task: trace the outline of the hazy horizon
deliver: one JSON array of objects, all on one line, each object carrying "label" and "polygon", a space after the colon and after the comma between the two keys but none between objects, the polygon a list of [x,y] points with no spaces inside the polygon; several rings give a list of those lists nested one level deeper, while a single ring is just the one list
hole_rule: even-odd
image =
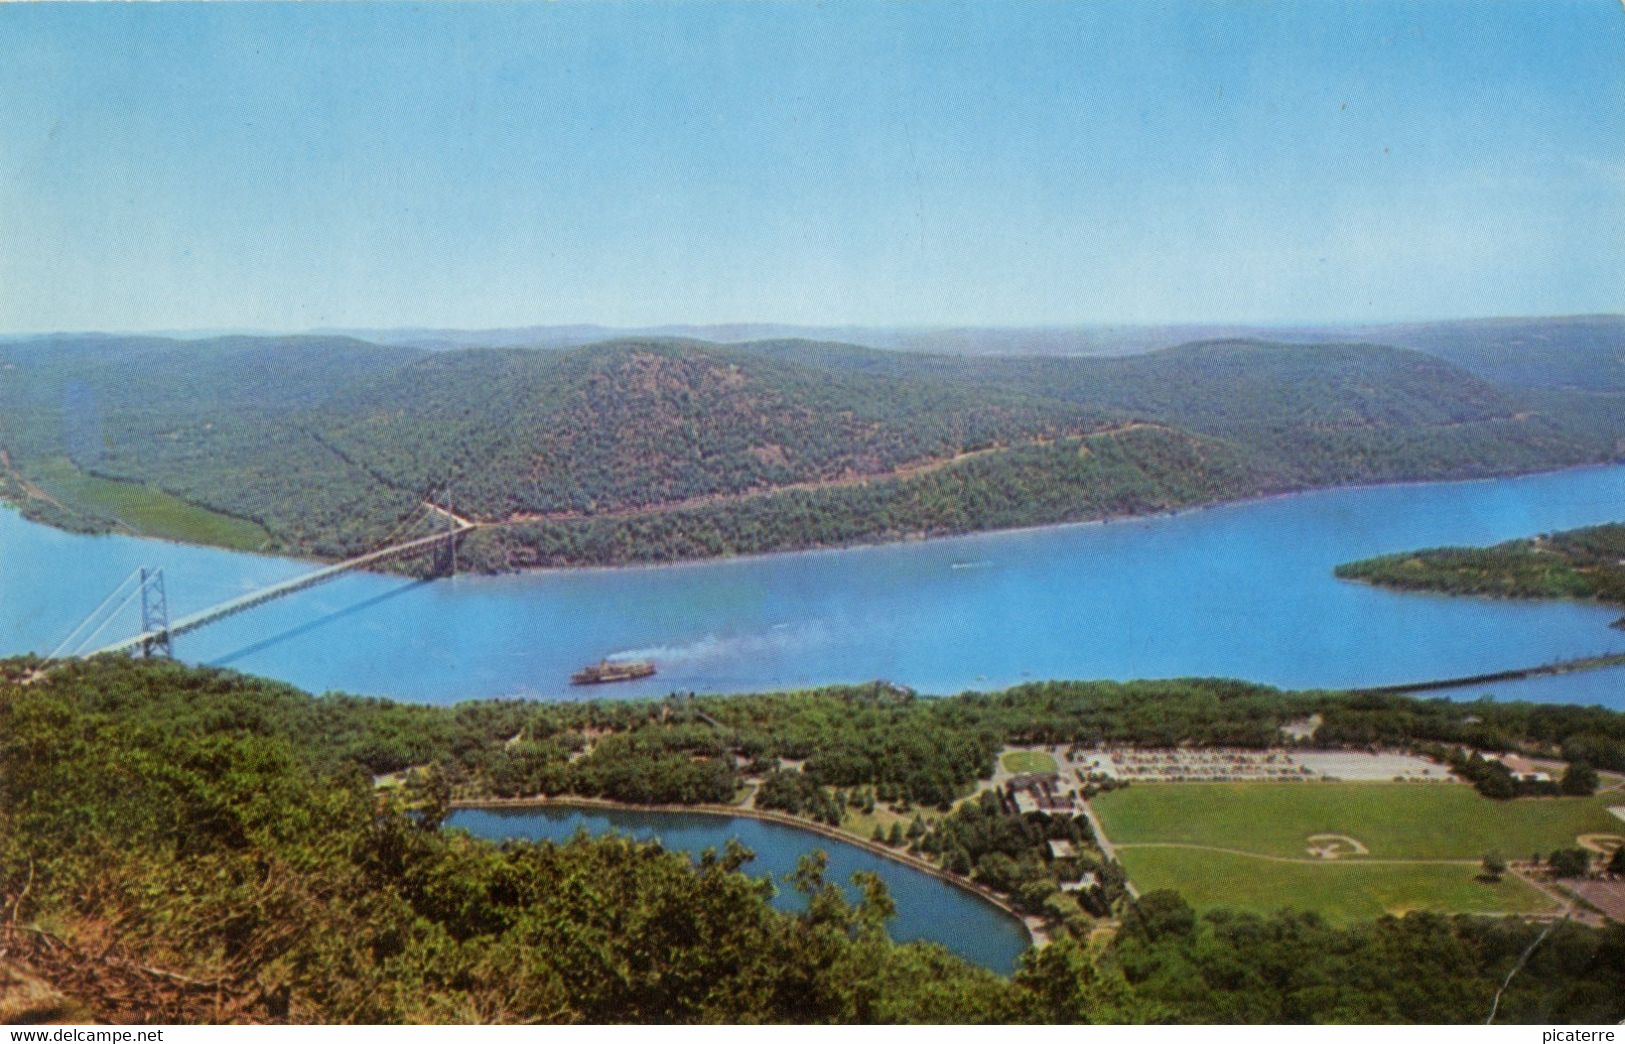
[{"label": "hazy horizon", "polygon": [[1625,319],[1625,311],[1583,313],[1541,314],[1498,314],[1363,320],[1206,321],[1202,320],[1125,322],[1090,321],[1031,323],[1022,322],[936,323],[783,322],[772,320],[750,320],[624,324],[583,321],[524,322],[491,326],[468,324],[431,325],[414,323],[299,327],[243,326],[159,328],[123,328],[43,329],[8,331],[0,335],[9,338],[37,338],[59,336],[119,336],[172,338],[331,336],[357,336],[369,334],[492,334],[513,331],[599,330],[611,333],[646,333],[681,330],[712,331],[774,329],[833,332],[841,330],[919,334],[957,332],[1223,330],[1334,331],[1402,327],[1609,319]]}]

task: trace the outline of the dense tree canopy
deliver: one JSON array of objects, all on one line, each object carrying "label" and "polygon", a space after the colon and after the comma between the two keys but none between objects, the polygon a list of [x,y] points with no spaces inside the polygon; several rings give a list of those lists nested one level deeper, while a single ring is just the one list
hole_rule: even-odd
[{"label": "dense tree canopy", "polygon": [[1616,605],[1625,605],[1625,524],[1608,524],[1543,535],[1535,538],[1510,541],[1487,548],[1439,548],[1393,554],[1341,565],[1336,569],[1337,576],[1400,589],[1501,597],[1594,599]]},{"label": "dense tree canopy", "polygon": [[43,521],[85,528],[140,527],[120,505],[143,496],[209,509],[217,516],[167,534],[201,541],[261,530],[272,548],[337,557],[382,541],[431,495],[482,521],[513,523],[474,534],[461,561],[470,568],[652,561],[769,551],[1137,514],[1333,483],[1492,475],[1618,458],[1625,413],[1614,392],[1495,385],[1430,355],[1375,345],[1210,341],[1127,358],[929,356],[799,340],[726,345],[669,339],[620,340],[566,351],[483,349],[431,352],[332,337],[208,339],[62,336],[0,344],[0,493]]},{"label": "dense tree canopy", "polygon": [[[787,883],[812,897],[799,917],[773,911],[737,847],[696,860],[620,837],[496,845],[435,829],[443,801],[373,789],[368,773],[388,750],[448,756],[521,736],[519,743],[570,749],[583,730],[629,729],[628,751],[647,740],[637,723],[658,720],[648,705],[414,707],[333,697],[319,699],[226,672],[103,659],[18,686],[30,663],[0,662],[0,906],[8,910],[6,957],[78,996],[100,1019],[178,1021],[915,1021],[1480,1022],[1519,957],[1530,955],[1499,1003],[1503,1022],[1609,1022],[1625,1017],[1625,932],[1561,925],[1531,951],[1543,928],[1513,920],[1413,915],[1337,930],[1310,916],[1193,915],[1176,895],[1152,893],[1130,907],[1111,941],[1062,941],[1031,953],[1011,980],[968,966],[934,945],[894,945],[883,931],[892,903],[876,879],[861,880],[863,901],[849,906],[813,858]],[[1074,820],[1018,825],[973,802],[915,841],[963,850],[985,876],[1016,874],[1045,836],[1082,837]],[[778,714],[806,699],[816,711],[842,706],[996,722],[1010,697],[914,702],[879,689],[736,701],[741,719]],[[1174,703],[1204,689],[1158,683],[1144,697]],[[1057,713],[1067,687],[1024,690]],[[703,746],[697,738],[647,750],[656,759]],[[681,737],[693,730],[669,704],[663,728]],[[818,728],[793,741],[818,746]]]}]

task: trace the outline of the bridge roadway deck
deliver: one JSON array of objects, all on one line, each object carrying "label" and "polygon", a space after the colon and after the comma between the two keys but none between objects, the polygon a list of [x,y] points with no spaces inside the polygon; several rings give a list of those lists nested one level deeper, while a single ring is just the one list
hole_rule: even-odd
[{"label": "bridge roadway deck", "polygon": [[[465,523],[457,529],[417,539],[352,558],[257,590],[176,620],[167,629],[168,636],[172,638],[268,602],[323,583],[344,573],[407,555],[461,535],[473,527]],[[150,630],[98,649],[88,655],[131,652],[161,638],[165,632]]]}]

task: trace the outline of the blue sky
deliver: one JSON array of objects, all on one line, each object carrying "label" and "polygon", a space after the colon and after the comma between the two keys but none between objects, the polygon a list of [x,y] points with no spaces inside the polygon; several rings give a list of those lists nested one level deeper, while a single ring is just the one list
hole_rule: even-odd
[{"label": "blue sky", "polygon": [[566,3],[498,5],[0,5],[0,330],[139,329],[759,321],[930,325],[1201,321],[1290,322],[1625,311],[1625,7],[1616,0],[1499,2],[831,3]]}]

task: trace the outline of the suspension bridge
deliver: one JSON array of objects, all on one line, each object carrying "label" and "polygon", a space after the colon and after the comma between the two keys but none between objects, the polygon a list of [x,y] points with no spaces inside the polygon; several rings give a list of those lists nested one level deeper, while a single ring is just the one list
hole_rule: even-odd
[{"label": "suspension bridge", "polygon": [[[125,578],[90,615],[85,618],[47,658],[46,665],[62,660],[112,653],[173,656],[173,639],[269,602],[323,584],[344,574],[434,552],[446,556],[445,572],[455,572],[456,549],[462,537],[479,525],[427,500],[373,550],[249,592],[171,621],[163,570],[141,567]],[[101,636],[138,598],[141,616],[139,632],[108,642]],[[427,518],[445,527],[427,535],[402,538]]]}]

